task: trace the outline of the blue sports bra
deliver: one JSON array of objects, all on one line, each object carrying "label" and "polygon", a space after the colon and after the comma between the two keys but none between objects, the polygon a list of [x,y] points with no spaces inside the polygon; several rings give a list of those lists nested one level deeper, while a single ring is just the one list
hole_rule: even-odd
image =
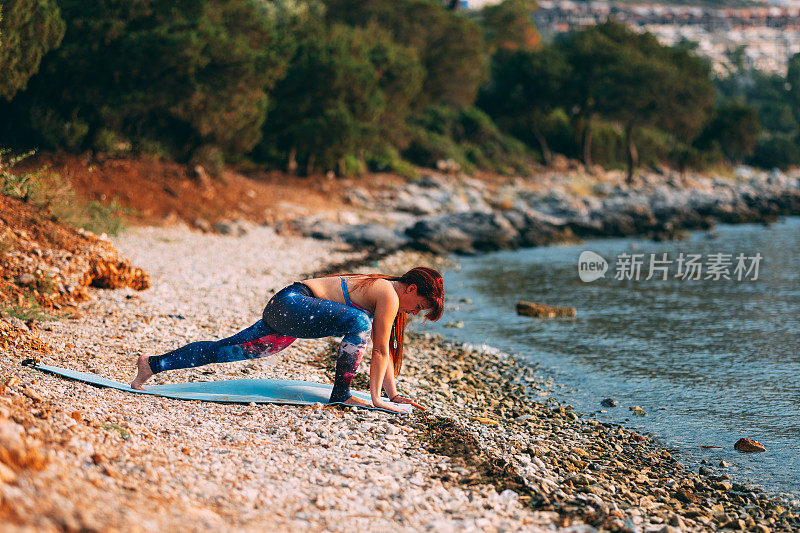
[{"label": "blue sports bra", "polygon": [[372,316],[372,313],[371,313],[362,307],[352,302],[350,298],[349,293],[347,286],[346,280],[344,277],[340,277],[341,282],[342,286],[342,292],[344,297],[345,303],[349,306],[351,306],[361,310]]}]

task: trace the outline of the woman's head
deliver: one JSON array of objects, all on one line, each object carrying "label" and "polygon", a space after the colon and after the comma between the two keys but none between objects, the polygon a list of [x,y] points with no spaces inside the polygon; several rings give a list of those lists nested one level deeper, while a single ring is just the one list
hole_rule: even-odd
[{"label": "woman's head", "polygon": [[401,295],[401,311],[416,315],[418,311],[429,310],[425,315],[427,319],[435,321],[439,319],[443,312],[444,296],[443,279],[440,273],[432,268],[424,267],[415,267],[394,280],[406,285],[405,294]]},{"label": "woman's head", "polygon": [[355,286],[367,287],[379,279],[384,279],[402,283],[408,296],[400,295],[400,308],[395,318],[390,336],[390,353],[393,363],[395,375],[399,374],[401,368],[403,355],[404,333],[407,313],[416,314],[420,311],[427,309],[426,318],[430,320],[438,320],[443,313],[444,299],[443,279],[440,273],[432,268],[424,267],[415,267],[401,276],[391,276],[380,274],[369,274],[365,275],[351,274],[362,278]]}]

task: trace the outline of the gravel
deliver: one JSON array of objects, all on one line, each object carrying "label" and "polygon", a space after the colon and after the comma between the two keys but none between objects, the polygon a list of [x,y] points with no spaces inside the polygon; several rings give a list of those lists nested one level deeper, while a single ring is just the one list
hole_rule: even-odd
[{"label": "gravel", "polygon": [[[499,493],[490,485],[462,487],[436,477],[448,469],[449,457],[427,452],[413,436],[411,417],[323,406],[230,405],[133,395],[59,378],[18,366],[29,350],[5,349],[0,372],[19,379],[0,396],[8,405],[10,419],[0,415],[0,425],[23,430],[32,447],[39,443],[50,461],[42,471],[21,469],[16,480],[0,486],[3,508],[10,509],[7,523],[42,530],[237,530],[379,530],[503,531],[547,527],[550,518],[523,506],[512,492]],[[268,297],[279,288],[330,263],[347,260],[351,254],[328,243],[276,236],[268,227],[256,227],[241,237],[199,234],[180,228],[134,228],[113,241],[119,252],[151,274],[152,286],[148,291],[100,291],[71,319],[34,325],[35,333],[53,349],[39,358],[40,362],[94,372],[127,383],[134,376],[134,362],[139,354],[159,354],[191,341],[225,337],[257,320]],[[271,358],[169,372],[155,376],[150,383],[272,377],[330,382],[333,378],[313,362],[329,349],[327,340],[298,340],[292,347]],[[22,392],[26,389],[36,392],[37,401]]]}]

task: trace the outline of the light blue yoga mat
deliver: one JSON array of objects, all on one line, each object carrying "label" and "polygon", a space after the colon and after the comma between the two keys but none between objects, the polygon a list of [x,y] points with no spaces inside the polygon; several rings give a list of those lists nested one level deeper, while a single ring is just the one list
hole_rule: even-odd
[{"label": "light blue yoga mat", "polygon": [[[332,385],[296,380],[264,379],[249,379],[180,383],[160,385],[145,385],[146,390],[135,390],[128,385],[93,374],[53,366],[36,364],[33,368],[102,387],[112,388],[132,393],[154,395],[175,399],[238,403],[266,403],[300,405],[310,405],[316,403],[326,404],[331,393]],[[368,401],[372,401],[369,393],[352,391],[353,395]],[[407,413],[413,409],[409,404],[391,404]],[[385,409],[365,408],[387,412]]]}]

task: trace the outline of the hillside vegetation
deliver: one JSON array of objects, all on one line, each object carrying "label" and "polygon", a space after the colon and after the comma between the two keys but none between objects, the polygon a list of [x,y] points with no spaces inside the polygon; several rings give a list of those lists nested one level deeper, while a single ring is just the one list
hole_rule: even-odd
[{"label": "hillside vegetation", "polygon": [[[331,172],[352,176],[368,171],[390,171],[413,178],[415,165],[524,175],[536,161],[549,162],[554,152],[606,167],[627,167],[631,178],[637,166],[666,163],[684,169],[742,162],[783,167],[796,163],[798,90],[791,74],[782,84],[757,73],[738,72],[725,80],[713,80],[708,63],[696,54],[690,42],[667,48],[649,34],[638,34],[613,21],[564,35],[553,43],[543,43],[531,19],[534,1],[508,0],[474,13],[448,9],[444,3],[425,0],[181,0],[167,3],[149,0],[88,5],[76,0],[6,0],[0,22],[0,70],[11,73],[0,81],[0,143],[10,148],[157,155],[170,160],[201,164],[215,173],[229,163],[302,175]],[[752,87],[772,87],[767,103],[756,101]],[[775,113],[785,111],[791,124],[776,124]]]}]

